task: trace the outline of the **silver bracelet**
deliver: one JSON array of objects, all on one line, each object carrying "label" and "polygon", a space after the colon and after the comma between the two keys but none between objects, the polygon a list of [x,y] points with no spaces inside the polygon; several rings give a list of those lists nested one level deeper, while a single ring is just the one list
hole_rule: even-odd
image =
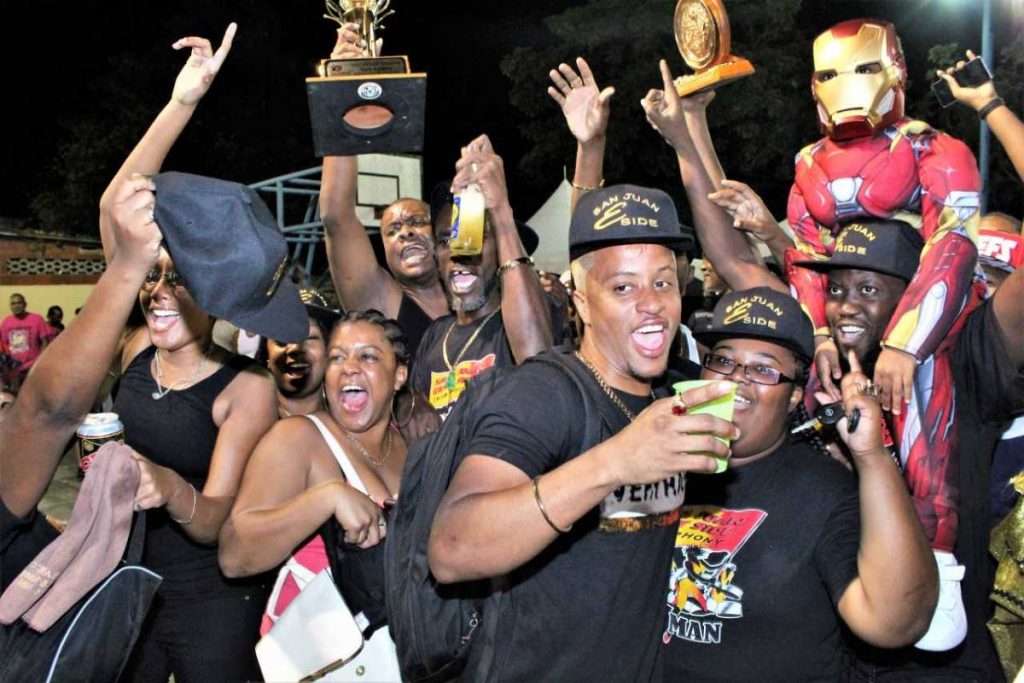
[{"label": "silver bracelet", "polygon": [[189,485],[193,493],[193,500],[192,509],[189,518],[186,520],[179,520],[168,512],[169,515],[172,520],[180,525],[185,526],[191,524],[196,513],[198,496],[196,488],[190,483]]}]

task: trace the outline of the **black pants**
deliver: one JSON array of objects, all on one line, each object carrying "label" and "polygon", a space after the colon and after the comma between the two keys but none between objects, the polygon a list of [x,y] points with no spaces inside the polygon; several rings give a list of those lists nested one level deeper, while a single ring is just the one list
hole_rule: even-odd
[{"label": "black pants", "polygon": [[204,599],[194,597],[177,598],[158,593],[131,657],[119,680],[128,683],[167,683],[172,672],[177,683],[230,683],[262,680],[254,650],[258,641],[261,618],[266,605],[267,591],[263,586],[246,591],[235,589]]}]

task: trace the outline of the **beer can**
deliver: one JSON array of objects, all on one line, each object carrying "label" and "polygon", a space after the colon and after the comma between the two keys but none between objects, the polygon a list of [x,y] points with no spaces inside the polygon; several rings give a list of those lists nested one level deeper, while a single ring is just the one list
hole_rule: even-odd
[{"label": "beer can", "polygon": [[461,192],[454,197],[451,230],[450,252],[454,255],[471,256],[481,254],[483,247],[485,204],[485,199],[478,185],[470,184]]},{"label": "beer can", "polygon": [[97,452],[101,446],[110,441],[123,441],[124,435],[124,428],[117,413],[90,413],[85,418],[76,433],[79,440],[79,460],[82,471],[86,472],[95,458]]}]

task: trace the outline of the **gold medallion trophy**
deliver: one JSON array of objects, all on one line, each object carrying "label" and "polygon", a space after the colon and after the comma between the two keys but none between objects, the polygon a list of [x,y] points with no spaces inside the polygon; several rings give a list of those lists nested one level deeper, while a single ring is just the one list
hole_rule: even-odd
[{"label": "gold medallion trophy", "polygon": [[674,16],[674,33],[679,51],[687,64],[696,73],[678,77],[674,82],[680,98],[715,88],[726,83],[754,73],[754,67],[747,59],[730,54],[731,44],[730,26],[722,0],[678,0]]},{"label": "gold medallion trophy", "polygon": [[326,17],[341,25],[357,23],[360,36],[366,43],[369,57],[321,60],[317,76],[306,79],[313,133],[315,154],[320,157],[331,155],[353,155],[365,153],[416,152],[422,150],[425,114],[426,73],[411,73],[407,56],[380,56],[377,52],[376,34],[382,28],[381,20],[395,13],[389,9],[390,0],[326,0]]}]

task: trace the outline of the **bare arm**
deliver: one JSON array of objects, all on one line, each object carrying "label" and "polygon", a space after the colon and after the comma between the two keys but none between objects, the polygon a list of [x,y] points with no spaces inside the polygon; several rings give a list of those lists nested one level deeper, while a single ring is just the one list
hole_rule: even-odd
[{"label": "bare arm", "polygon": [[47,348],[35,364],[16,401],[0,424],[0,496],[12,513],[22,517],[35,508],[49,484],[68,442],[89,410],[119,346],[122,330],[135,303],[146,273],[156,261],[161,235],[149,215],[153,204],[152,183],[145,178],[130,178],[117,187],[111,197],[111,224],[104,240],[116,241],[115,255],[89,296],[81,312]]},{"label": "bare arm", "polygon": [[788,293],[788,288],[782,283],[760,262],[742,233],[734,229],[727,213],[708,198],[715,189],[706,171],[684,120],[681,102],[677,95],[666,63],[662,60],[660,65],[665,90],[651,90],[641,103],[650,123],[675,150],[684,186],[690,203],[699,240],[703,251],[714,264],[716,270],[729,287],[736,291],[758,286],[768,286]]},{"label": "bare arm", "polygon": [[[459,467],[436,514],[429,544],[430,567],[437,580],[443,583],[499,576],[525,564],[549,545],[558,535],[540,513],[529,477],[517,467],[492,457],[471,454]],[[705,451],[723,456],[726,447],[712,437],[713,433],[733,439],[735,428],[729,423],[707,415],[674,416],[671,412],[672,399],[663,399],[649,406],[632,424],[613,437],[544,474],[536,481],[547,513],[553,522],[564,529],[583,516],[621,484],[656,482],[684,471],[712,471],[716,463],[708,457],[690,454]],[[702,387],[686,395],[687,404],[695,405],[726,393],[721,385]]]},{"label": "bare arm", "polygon": [[237,26],[234,22],[227,27],[221,46],[214,52],[209,41],[198,37],[186,37],[175,42],[172,47],[176,50],[191,48],[190,57],[178,76],[170,100],[129,155],[108,186],[100,201],[100,230],[106,261],[111,263],[116,246],[112,240],[107,239],[110,229],[110,212],[115,191],[119,184],[134,173],[151,176],[159,172],[169,151],[191,118],[200,100],[208,90],[230,50]]},{"label": "bare arm", "polygon": [[585,189],[579,188],[597,188],[604,184],[603,167],[608,119],[610,112],[610,99],[616,90],[612,87],[599,88],[586,61],[581,57],[576,59],[577,72],[564,62],[548,73],[553,85],[548,88],[548,93],[561,108],[567,124],[578,143],[571,204],[572,211]]},{"label": "bare arm", "polygon": [[[547,300],[535,269],[524,264],[506,271],[502,274],[501,307],[505,329],[514,358],[518,363],[554,345],[554,335]],[[479,184],[485,199],[485,204],[493,223],[499,266],[526,256],[517,231],[508,197],[502,158],[495,154],[488,137],[484,134],[469,144],[456,166],[457,173],[453,181],[454,191],[459,191],[472,183]]]},{"label": "bare arm", "polygon": [[324,448],[323,439],[306,418],[294,418],[278,422],[259,443],[247,467],[230,517],[221,530],[219,552],[220,569],[229,577],[252,575],[278,566],[340,508],[339,519],[346,532],[355,531],[359,524],[352,521],[351,515],[359,515],[367,533],[374,533],[372,545],[381,539],[379,523],[380,510],[368,497],[352,488],[341,478],[332,478],[316,483],[310,463],[311,449]]},{"label": "bare arm", "polygon": [[[845,590],[838,603],[838,611],[850,629],[862,639],[879,647],[900,647],[917,641],[927,630],[937,597],[938,577],[932,553],[911,501],[904,478],[882,444],[881,429],[881,409],[877,399],[863,395],[857,388],[869,382],[851,351],[851,370],[842,380],[842,391],[845,411],[849,414],[856,409],[861,411],[860,427],[854,435],[847,432],[845,419],[838,426],[841,436],[849,448],[857,471],[861,514],[861,538],[857,561],[858,575]],[[900,548],[899,562],[893,562],[892,548]]]},{"label": "bare arm", "polygon": [[705,171],[715,189],[721,189],[723,181],[726,177],[714,147],[709,128],[706,115],[707,106],[715,97],[714,90],[695,94],[681,100],[685,122]]},{"label": "bare arm", "polygon": [[320,198],[320,210],[325,230],[325,241],[332,280],[345,308],[349,310],[376,308],[392,319],[397,316],[402,293],[393,277],[378,264],[369,238],[356,213],[356,200],[358,165],[356,157],[325,157],[323,169]]}]

